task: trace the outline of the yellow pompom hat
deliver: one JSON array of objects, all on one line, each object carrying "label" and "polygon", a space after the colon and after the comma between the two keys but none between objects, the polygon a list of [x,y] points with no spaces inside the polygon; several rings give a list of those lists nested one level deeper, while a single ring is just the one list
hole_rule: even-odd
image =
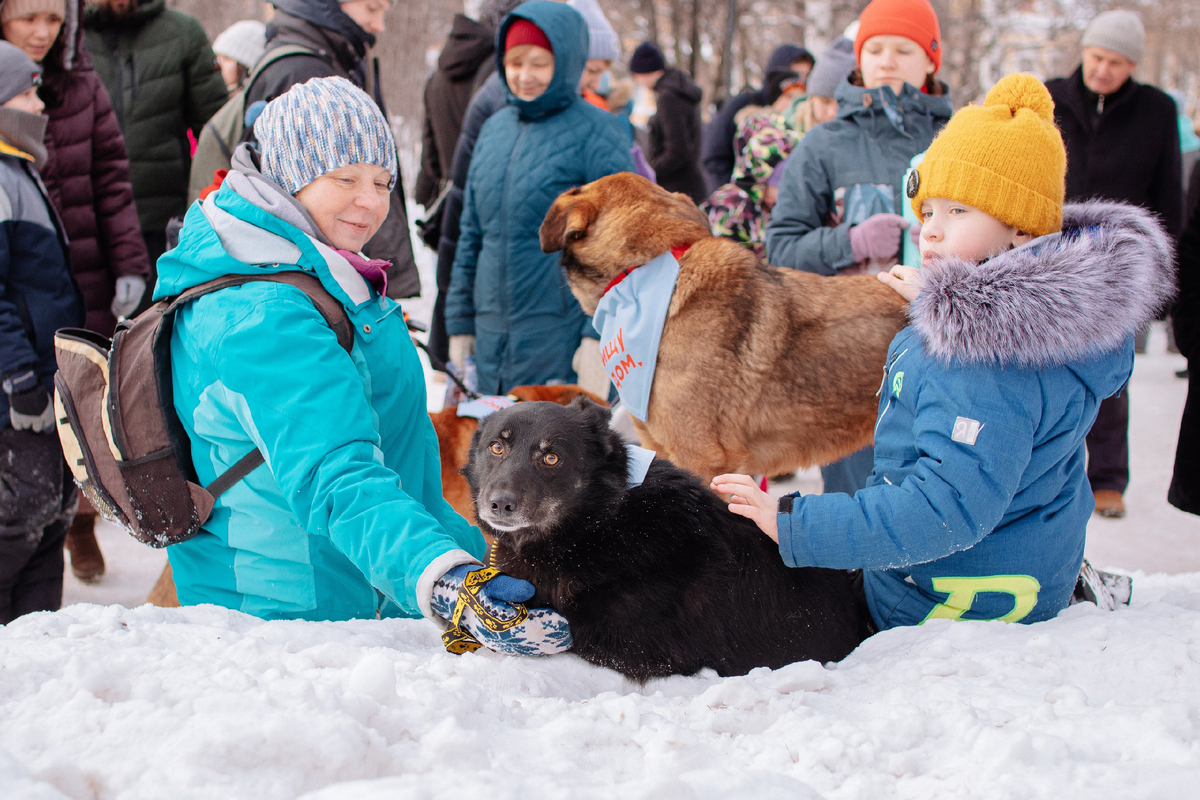
[{"label": "yellow pompom hat", "polygon": [[1053,120],[1054,101],[1042,82],[1032,75],[1021,73],[1005,76],[987,94],[983,106],[968,106],[957,111],[928,149],[923,161],[910,178],[905,190],[919,219],[921,202],[928,198],[943,198],[965,203],[1036,237],[1061,230],[1065,189],[1066,153],[1062,138]]}]

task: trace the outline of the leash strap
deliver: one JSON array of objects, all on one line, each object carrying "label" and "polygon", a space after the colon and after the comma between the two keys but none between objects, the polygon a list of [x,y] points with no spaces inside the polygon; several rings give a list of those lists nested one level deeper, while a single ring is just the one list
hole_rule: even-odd
[{"label": "leash strap", "polygon": [[466,610],[470,608],[484,627],[489,631],[495,633],[502,633],[525,622],[530,616],[525,604],[517,603],[510,604],[519,612],[511,619],[502,619],[494,614],[486,605],[479,596],[486,584],[499,575],[500,571],[492,567],[469,572],[460,588],[451,620],[451,628],[441,635],[445,649],[450,653],[459,654],[477,651],[482,645],[461,623]]}]

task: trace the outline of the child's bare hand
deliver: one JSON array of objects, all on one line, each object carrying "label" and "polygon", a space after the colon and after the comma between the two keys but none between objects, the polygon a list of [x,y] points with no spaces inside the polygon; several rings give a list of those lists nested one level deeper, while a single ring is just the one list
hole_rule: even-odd
[{"label": "child's bare hand", "polygon": [[777,516],[777,501],[768,494],[760,489],[758,484],[749,475],[725,474],[712,479],[711,488],[722,494],[731,495],[729,509],[732,513],[749,518],[773,541],[778,542]]},{"label": "child's bare hand", "polygon": [[887,272],[882,272],[877,275],[878,279],[887,285],[903,297],[906,301],[912,302],[918,296],[923,284],[923,276],[920,270],[911,266],[895,265]]}]

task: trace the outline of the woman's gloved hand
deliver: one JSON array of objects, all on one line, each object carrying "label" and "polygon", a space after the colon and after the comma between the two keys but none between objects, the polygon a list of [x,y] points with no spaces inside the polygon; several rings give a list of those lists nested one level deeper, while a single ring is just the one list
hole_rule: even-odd
[{"label": "woman's gloved hand", "polygon": [[574,354],[572,365],[577,374],[577,384],[582,388],[594,394],[603,400],[607,400],[609,392],[610,376],[601,359],[599,341],[585,336]]},{"label": "woman's gloved hand", "polygon": [[898,254],[901,244],[901,233],[911,224],[900,215],[880,213],[869,217],[861,223],[850,228],[849,235],[854,258],[858,262],[874,259],[890,259]]},{"label": "woman's gloved hand", "polygon": [[461,564],[443,575],[434,585],[431,601],[433,611],[451,623],[451,628],[441,635],[447,650],[453,653],[471,652],[482,646],[507,655],[546,655],[564,652],[571,647],[572,639],[567,619],[551,608],[528,609],[522,604],[534,595],[535,589],[529,582],[503,574],[494,569]]},{"label": "woman's gloved hand", "polygon": [[140,275],[126,275],[117,277],[114,296],[110,309],[115,317],[119,320],[129,317],[139,306],[146,290],[146,280]]},{"label": "woman's gloved hand", "polygon": [[453,335],[449,337],[448,346],[450,361],[459,367],[460,371],[464,368],[467,357],[475,353],[476,336],[472,335]]}]

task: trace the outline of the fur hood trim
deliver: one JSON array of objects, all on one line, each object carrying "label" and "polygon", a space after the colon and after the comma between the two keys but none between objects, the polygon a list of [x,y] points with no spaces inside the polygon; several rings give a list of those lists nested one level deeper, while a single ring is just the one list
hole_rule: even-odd
[{"label": "fur hood trim", "polygon": [[1142,325],[1155,317],[1175,294],[1173,245],[1169,236],[1153,215],[1138,207],[1104,200],[1064,206],[1064,231],[1037,239],[979,265],[957,259],[942,260],[924,269],[924,286],[908,312],[931,355],[946,361],[989,362],[1034,367],[1071,362],[1116,349]]}]

